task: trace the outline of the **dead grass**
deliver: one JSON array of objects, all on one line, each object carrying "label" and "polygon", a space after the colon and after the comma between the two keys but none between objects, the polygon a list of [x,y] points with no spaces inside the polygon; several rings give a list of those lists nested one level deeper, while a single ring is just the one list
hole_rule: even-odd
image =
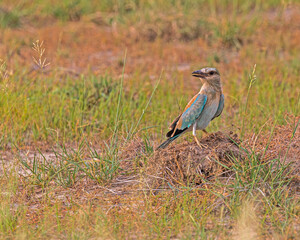
[{"label": "dead grass", "polygon": [[[118,176],[104,186],[101,186],[94,181],[89,179],[82,179],[71,188],[57,188],[55,183],[49,185],[55,187],[54,192],[61,196],[70,194],[76,199],[75,195],[78,195],[78,199],[90,200],[101,194],[121,195],[136,191],[140,188],[158,189],[168,187],[191,187],[204,186],[203,182],[212,181],[218,177],[227,179],[233,173],[227,170],[233,165],[232,158],[244,160],[247,155],[241,150],[241,146],[253,143],[253,137],[242,142],[234,133],[230,132],[227,134],[220,132],[208,134],[199,141],[207,147],[202,149],[193,141],[184,140],[179,143],[175,142],[167,148],[153,152],[147,152],[145,142],[143,139],[136,137],[123,145],[119,152],[120,166],[121,169]],[[295,177],[295,181],[299,181],[299,163],[298,159],[299,147],[299,127],[295,133],[294,138],[292,136],[295,129],[295,124],[294,120],[286,125],[281,126],[276,126],[274,130],[274,136],[269,143],[269,147],[266,151],[263,147],[269,142],[270,135],[261,136],[256,142],[256,150],[258,155],[262,156],[261,163],[266,162],[270,159],[279,157],[283,164],[293,163],[289,169]],[[56,162],[55,154],[61,152],[57,147],[55,151],[48,149],[44,149],[43,155],[50,161]],[[2,159],[4,166],[11,168],[15,165],[5,165],[14,161],[16,156],[8,152]],[[30,150],[20,150],[32,160],[38,153],[34,149]],[[42,188],[35,188],[33,196],[39,199]],[[93,197],[84,197],[87,192],[97,194]],[[19,173],[25,176],[28,174],[19,171]],[[295,122],[299,121],[298,117]],[[144,186],[146,181],[147,187]],[[86,153],[82,153],[84,157]]]},{"label": "dead grass", "polygon": [[[1,92],[1,111],[5,103],[7,107],[0,129],[7,133],[1,140],[0,195],[0,238],[49,239],[138,239],[142,238],[161,239],[229,239],[298,239],[299,234],[300,148],[298,75],[299,71],[299,3],[290,4],[277,2],[278,6],[259,9],[253,8],[231,15],[232,7],[222,12],[223,6],[211,7],[207,16],[183,15],[180,11],[150,12],[147,20],[143,14],[138,22],[133,19],[143,12],[132,10],[135,5],[128,5],[128,22],[121,23],[115,20],[119,12],[79,15],[77,10],[66,15],[57,12],[57,16],[66,17],[69,22],[59,23],[53,17],[33,16],[34,24],[13,11],[0,8],[17,28],[7,27],[0,29],[0,57],[6,64],[0,61]],[[164,129],[185,102],[200,86],[199,80],[190,77],[191,71],[207,65],[216,66],[222,74],[226,99],[225,110],[220,118],[212,122],[209,131],[221,130],[200,139],[208,147],[202,150],[188,137],[179,139],[163,151],[154,151],[154,146],[163,140]],[[113,131],[107,126],[108,120],[114,122],[117,83],[124,64],[123,59],[126,48],[127,54],[124,82],[124,94],[120,133],[115,143],[103,133]],[[142,111],[163,67],[164,71],[161,83],[145,115],[137,134],[130,140],[126,137]],[[33,54],[31,46],[38,39],[43,40],[47,59],[52,64],[42,71],[38,71],[32,59]],[[31,165],[35,156],[44,177],[40,182],[22,165],[20,159]],[[247,75],[255,63],[257,81],[250,92],[248,108],[244,108],[248,84]],[[104,101],[112,110],[104,114],[94,115],[101,108]],[[242,142],[239,136],[242,118],[245,118],[245,134]],[[77,108],[72,118],[63,114]],[[48,169],[42,169],[45,158],[49,162]],[[96,85],[100,82],[109,79],[109,85]],[[90,124],[91,135],[85,135]],[[58,122],[53,128],[47,123]],[[97,153],[91,156],[89,147]],[[19,133],[15,130],[18,121]],[[48,110],[49,117],[43,117]],[[86,140],[88,144],[79,145]],[[49,105],[49,109],[40,107]]]},{"label": "dead grass", "polygon": [[237,240],[251,240],[258,239],[259,224],[259,221],[256,214],[257,210],[255,208],[254,204],[248,201],[246,201],[242,204],[239,215],[235,224],[233,237]]},{"label": "dead grass", "polygon": [[[206,231],[215,229],[219,220],[214,220],[215,216],[223,216],[221,222],[225,232],[237,239],[246,239],[250,237],[268,236],[267,232],[260,230],[261,218],[265,213],[258,197],[255,204],[244,203],[236,214],[237,220],[233,222],[232,218],[235,214],[230,212],[226,198],[231,196],[229,192],[225,194],[225,202],[218,196],[221,192],[230,189],[230,185],[224,188],[227,184],[235,179],[232,167],[234,165],[233,158],[245,161],[246,154],[240,150],[241,143],[236,134],[217,132],[202,138],[201,143],[206,144],[207,149],[200,149],[195,143],[184,140],[178,143],[176,142],[165,150],[154,152],[148,152],[144,139],[136,138],[123,145],[119,154],[121,170],[116,177],[104,185],[87,178],[81,179],[71,187],[65,188],[52,181],[46,188],[28,184],[27,179],[16,176],[18,183],[10,200],[14,204],[11,211],[20,214],[20,206],[26,204],[26,215],[23,220],[26,226],[39,225],[46,221],[58,221],[62,224],[70,224],[72,217],[89,216],[90,220],[85,223],[92,236],[98,236],[98,230],[109,238],[114,236],[112,228],[107,226],[115,226],[116,221],[120,223],[122,227],[132,229],[120,236],[134,238],[135,234],[139,236],[161,236],[168,233],[164,231],[153,233],[147,232],[164,216],[184,216],[181,212],[177,212],[180,206],[185,209],[187,203],[194,207],[206,206],[207,215],[203,221]],[[274,140],[265,154],[266,158],[260,161],[267,163],[271,156],[279,156],[287,162],[295,160],[293,154],[299,151],[297,133],[294,140],[290,141],[295,125],[291,122],[285,126],[279,126],[274,129]],[[197,232],[197,215],[192,214],[189,218],[194,227],[185,229]],[[292,183],[288,187],[288,194],[296,199],[295,190],[296,185]],[[92,224],[98,224],[102,221],[101,228],[96,231]],[[270,226],[266,225],[269,233],[275,234]],[[72,226],[73,229],[83,229],[82,225]],[[182,233],[174,231],[175,236],[186,236]],[[45,233],[39,233],[41,237],[52,236]],[[217,234],[226,238],[222,231]],[[56,223],[53,228],[58,232]],[[244,141],[246,145],[252,139]],[[191,210],[187,210],[182,210],[186,214]],[[189,200],[185,200],[185,196],[189,196]],[[261,138],[262,142],[269,140]],[[291,154],[285,154],[288,149]],[[44,156],[51,156],[50,152]],[[221,182],[226,185],[217,185]],[[295,228],[298,223],[294,222]],[[27,154],[33,156],[32,152]],[[280,147],[274,147],[279,145],[280,138]],[[142,223],[146,221],[146,226]],[[299,172],[295,171],[299,176]]]},{"label": "dead grass", "polygon": [[[63,25],[53,24],[44,26],[40,28],[25,27],[18,29],[7,29],[3,31],[2,40],[4,44],[0,45],[0,56],[4,56],[9,68],[12,68],[14,61],[23,66],[32,66],[32,60],[31,44],[38,39],[44,40],[44,46],[47,50],[47,58],[52,64],[51,68],[63,72],[87,73],[91,71],[97,74],[107,72],[117,77],[120,73],[122,68],[121,64],[124,52],[127,47],[128,59],[126,69],[126,74],[133,74],[138,68],[141,73],[151,70],[152,73],[160,74],[162,64],[165,68],[173,68],[181,64],[200,62],[207,62],[208,58],[214,58],[212,63],[219,64],[220,72],[231,71],[235,72],[253,65],[253,61],[248,61],[244,56],[250,45],[254,44],[271,62],[276,56],[272,50],[278,50],[273,39],[282,37],[282,44],[289,49],[294,49],[298,47],[299,32],[295,23],[299,21],[299,6],[287,7],[282,14],[271,10],[266,14],[259,15],[258,20],[264,24],[248,33],[243,35],[252,26],[244,25],[242,32],[244,45],[242,49],[233,49],[226,47],[227,35],[226,31],[218,33],[215,40],[210,38],[214,31],[204,22],[203,30],[197,25],[197,31],[201,31],[188,43],[181,41],[181,26],[176,23],[182,19],[181,15],[175,15],[168,18],[164,15],[160,21],[160,25],[139,23],[140,25],[127,28],[109,26],[111,27],[99,26],[88,21],[70,22]],[[220,22],[216,29],[232,29],[227,24],[228,17],[220,15]],[[234,20],[238,23],[255,19],[251,12],[246,17]],[[148,32],[155,32],[156,41],[152,42]],[[195,35],[194,25],[188,32]],[[214,18],[209,18],[212,24],[216,24]],[[161,40],[165,36],[170,42]],[[290,59],[289,53],[283,57]],[[91,34],[94,38],[85,38]],[[190,72],[190,67],[183,72]],[[270,37],[264,38],[265,34]],[[198,54],[193,54],[196,50]],[[237,37],[234,34],[233,39]]]},{"label": "dead grass", "polygon": [[[279,158],[282,164],[290,164],[290,172],[289,174],[292,179],[292,183],[294,191],[299,193],[300,187],[300,162],[299,158],[300,154],[300,129],[299,127],[300,117],[296,117],[291,115],[286,115],[286,125],[280,125],[275,127],[272,135],[268,134],[264,134],[261,136],[256,135],[252,135],[251,138],[249,137],[246,144],[254,147],[259,154],[261,154],[266,161],[269,159]],[[265,148],[268,144],[268,148],[266,151]]]},{"label": "dead grass", "polygon": [[[207,148],[200,149],[198,145],[194,142],[185,142],[178,144],[174,144],[168,148],[160,151],[155,152],[153,156],[148,161],[148,167],[145,173],[153,178],[153,183],[155,189],[168,186],[168,184],[172,186],[196,186],[203,183],[203,179],[207,180],[211,180],[216,177],[221,176],[225,176],[226,169],[222,165],[230,167],[231,163],[231,158],[234,157],[238,159],[242,158],[243,154],[239,148],[240,140],[238,139],[236,134],[230,133],[227,135],[221,132],[216,132],[201,139],[201,143],[207,146]],[[227,177],[229,174],[227,171]]]}]

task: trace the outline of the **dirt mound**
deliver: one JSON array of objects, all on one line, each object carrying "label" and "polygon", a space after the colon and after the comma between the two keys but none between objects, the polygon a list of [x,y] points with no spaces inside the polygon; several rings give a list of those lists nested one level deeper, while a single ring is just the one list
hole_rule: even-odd
[{"label": "dirt mound", "polygon": [[202,149],[194,142],[185,142],[177,144],[176,143],[171,145],[165,149],[156,151],[153,156],[149,159],[146,174],[150,177],[151,187],[158,188],[165,186],[166,184],[176,185],[180,184],[185,186],[190,184],[197,185],[201,184],[204,179],[209,179],[216,176],[226,175],[226,170],[224,166],[230,166],[231,162],[229,158],[234,157],[239,158],[243,155],[237,146],[240,142],[236,134],[230,133],[227,135],[221,132],[207,135],[206,137],[202,138],[200,142],[207,147]]}]

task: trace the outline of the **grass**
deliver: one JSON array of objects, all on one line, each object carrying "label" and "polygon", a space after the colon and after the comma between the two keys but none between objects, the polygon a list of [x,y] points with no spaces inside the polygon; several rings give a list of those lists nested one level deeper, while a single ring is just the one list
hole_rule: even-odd
[{"label": "grass", "polygon": [[[297,130],[299,123],[299,50],[297,36],[296,16],[299,9],[298,1],[159,1],[41,1],[25,2],[3,0],[0,10],[1,43],[8,48],[0,48],[0,125],[1,166],[0,171],[0,238],[7,239],[88,239],[92,238],[115,239],[147,238],[152,239],[224,239],[259,238],[296,239],[299,235],[299,198],[296,192],[293,157],[287,150],[297,154]],[[221,73],[225,98],[225,108],[221,117],[213,121],[208,128],[209,132],[219,131],[236,133],[245,142],[238,144],[244,158],[231,157],[228,165],[213,159],[224,171],[224,175],[211,179],[203,178],[203,184],[170,185],[167,189],[153,189],[145,183],[144,175],[155,148],[163,139],[168,125],[198,90],[199,82],[190,76],[190,72],[206,65],[216,66]],[[192,141],[188,134],[177,141]]]},{"label": "grass", "polygon": [[[118,124],[121,133],[130,135],[128,128],[135,131],[154,127],[153,135],[159,134],[161,129],[156,126],[165,126],[178,111],[177,99],[183,99],[181,105],[188,101],[190,94],[182,95],[183,90],[171,86],[165,81],[161,81],[146,111],[144,110],[154,88],[153,84],[145,86],[138,82],[138,78],[130,80],[137,83],[135,88],[131,88],[123,94],[119,94],[120,83],[109,76],[95,76],[91,75],[79,77],[78,81],[74,82],[73,78],[67,77],[62,81],[56,79],[51,75],[39,75],[35,78],[29,78],[21,72],[15,72],[13,76],[9,76],[9,81],[4,79],[1,87],[4,91],[1,97],[1,105],[2,138],[1,145],[5,146],[10,142],[18,144],[28,141],[50,140],[54,142],[58,139],[65,141],[73,139],[81,139],[82,135],[91,137],[100,135],[107,138]],[[242,131],[246,132],[250,130],[258,132],[261,126],[270,118],[283,123],[285,114],[288,112],[296,116],[299,114],[299,101],[298,92],[293,77],[283,77],[285,82],[274,86],[273,82],[278,73],[270,74],[266,79],[259,79],[266,74],[262,68],[257,74],[258,79],[250,93],[247,89],[247,74],[242,78],[239,87],[235,83],[226,82],[225,89],[227,93],[225,112],[223,117],[225,124],[230,118],[233,125],[240,126],[240,116],[243,116]],[[217,129],[221,122],[219,119],[212,124],[212,130]],[[116,113],[119,107],[118,120],[116,125]],[[278,92],[282,96],[290,96],[286,98],[278,98]],[[236,114],[228,109],[235,109],[240,113]],[[247,109],[243,109],[247,101]],[[141,126],[136,128],[138,121]],[[145,77],[145,81],[149,81],[149,78]],[[142,112],[144,119],[140,118]],[[21,75],[23,80],[19,81]],[[286,72],[290,71],[286,67]],[[248,96],[245,100],[243,96]],[[121,106],[117,105],[120,101]],[[235,107],[236,103],[240,106]]]},{"label": "grass", "polygon": [[[2,178],[2,183],[6,182],[10,194],[2,196],[1,228],[4,236],[29,236],[33,230],[32,225],[27,225],[28,221],[38,222],[39,228],[31,238],[40,238],[51,237],[55,233],[66,238],[88,238],[105,236],[109,238],[130,238],[137,234],[142,237],[160,238],[164,237],[169,238],[175,235],[181,238],[209,238],[215,236],[226,238],[229,225],[241,231],[243,222],[237,221],[235,226],[231,223],[241,218],[248,222],[247,227],[256,236],[267,238],[277,235],[283,237],[296,237],[296,233],[292,231],[295,218],[299,210],[297,200],[293,198],[287,184],[291,181],[287,169],[288,165],[282,164],[278,158],[262,163],[254,151],[244,148],[247,157],[244,162],[239,159],[232,159],[232,167],[228,168],[236,176],[226,181],[211,181],[207,184],[214,184],[209,189],[200,191],[196,187],[180,188],[153,195],[142,193],[130,199],[124,198],[119,198],[116,203],[112,205],[105,201],[101,201],[96,204],[92,201],[84,205],[78,204],[72,199],[73,195],[67,197],[68,206],[63,205],[54,197],[58,186],[71,187],[60,180],[59,173],[54,177],[46,178],[41,181],[36,182],[33,178],[36,174],[29,175],[31,179],[22,184],[28,191],[39,186],[41,182],[49,184],[52,180],[52,187],[48,185],[42,192],[40,212],[36,212],[35,219],[30,220],[26,217],[31,211],[18,205],[26,197],[33,198],[26,194],[17,192],[18,181],[22,181],[14,171],[10,171],[8,176]],[[66,160],[63,155],[56,159],[66,164],[56,166],[63,173],[66,168],[70,170],[69,163],[77,167],[79,154],[75,152],[76,157],[72,156]],[[13,200],[14,196],[19,196],[16,205],[12,211],[4,207]],[[54,171],[48,169],[42,173],[50,176]],[[277,230],[270,235],[269,228]],[[91,180],[96,181],[93,176],[87,175]],[[42,165],[47,168],[47,163],[41,161]],[[135,207],[135,202],[139,202],[139,208]],[[80,170],[75,176],[80,176]],[[231,236],[236,236],[233,231]],[[85,165],[87,171],[89,166]]]}]

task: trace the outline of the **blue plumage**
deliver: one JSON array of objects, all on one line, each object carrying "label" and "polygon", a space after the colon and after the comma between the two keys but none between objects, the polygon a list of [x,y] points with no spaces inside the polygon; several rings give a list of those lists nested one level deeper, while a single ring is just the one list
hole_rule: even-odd
[{"label": "blue plumage", "polygon": [[178,116],[169,127],[170,131],[165,135],[169,138],[156,149],[164,148],[180,136],[185,132],[189,131],[193,131],[193,135],[199,147],[203,147],[198,140],[196,136],[196,130],[202,130],[206,132],[205,129],[212,120],[217,117],[221,115],[224,107],[224,96],[222,93],[222,91],[219,72],[214,68],[203,68],[203,69],[193,72],[192,76],[199,77],[203,85],[200,90],[199,93],[194,96],[187,105],[184,110],[183,113]]}]

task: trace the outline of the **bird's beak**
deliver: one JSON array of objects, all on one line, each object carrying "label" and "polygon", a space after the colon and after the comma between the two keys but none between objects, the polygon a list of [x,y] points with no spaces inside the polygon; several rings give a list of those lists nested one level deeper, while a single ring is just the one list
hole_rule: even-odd
[{"label": "bird's beak", "polygon": [[200,71],[202,70],[196,70],[198,71],[194,71],[192,74],[192,76],[196,77],[205,78],[205,74],[202,72]]}]

